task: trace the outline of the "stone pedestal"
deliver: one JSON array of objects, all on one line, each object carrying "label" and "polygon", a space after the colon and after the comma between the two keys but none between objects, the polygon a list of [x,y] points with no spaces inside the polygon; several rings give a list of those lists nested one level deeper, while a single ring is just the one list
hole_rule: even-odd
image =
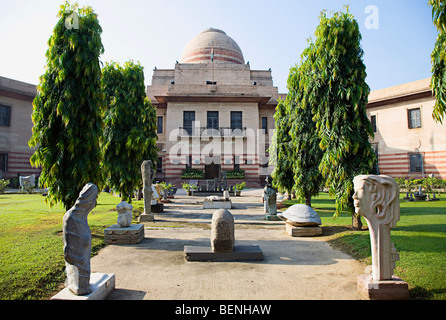
[{"label": "stone pedestal", "polygon": [[270,221],[281,221],[281,219],[276,215],[278,214],[271,214],[271,215],[267,213],[266,215],[265,213],[265,220]]},{"label": "stone pedestal", "polygon": [[203,205],[203,209],[230,209],[232,208],[232,204],[231,200],[216,200],[204,199]]},{"label": "stone pedestal", "polygon": [[301,227],[295,226],[290,225],[292,224],[286,223],[286,231],[290,236],[295,237],[311,237],[318,236],[322,235],[322,227],[316,226]]},{"label": "stone pedestal", "polygon": [[93,291],[89,294],[80,296],[76,295],[67,288],[64,289],[50,299],[53,300],[105,300],[115,287],[115,274],[92,273],[90,277],[90,287]]},{"label": "stone pedestal", "polygon": [[164,204],[162,203],[158,203],[156,204],[152,204],[151,207],[151,212],[154,213],[160,213],[164,211]]},{"label": "stone pedestal", "polygon": [[104,236],[106,244],[137,244],[141,242],[144,237],[144,224],[133,224],[128,227],[121,227],[116,224],[109,227],[104,230]]},{"label": "stone pedestal", "polygon": [[405,300],[409,299],[409,293],[408,284],[398,277],[394,275],[392,276],[392,280],[386,280],[378,281],[374,281],[371,274],[362,274],[357,277],[357,283],[358,293],[365,298],[369,300]]},{"label": "stone pedestal", "polygon": [[187,246],[184,247],[184,253],[186,261],[212,261],[217,262],[226,261],[224,262],[233,261],[263,261],[263,253],[259,246],[251,245],[253,246],[234,246],[233,251],[231,252],[214,252],[211,247]]},{"label": "stone pedestal", "polygon": [[153,222],[154,220],[154,214],[144,214],[144,213],[139,216],[139,221],[142,222]]}]

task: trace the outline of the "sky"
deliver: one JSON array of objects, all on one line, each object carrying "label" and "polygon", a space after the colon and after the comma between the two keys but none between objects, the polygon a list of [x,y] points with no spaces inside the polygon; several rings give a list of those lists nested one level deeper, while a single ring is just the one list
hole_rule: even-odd
[{"label": "sky", "polygon": [[[326,10],[328,15],[335,11],[345,11],[344,5],[349,5],[349,9],[358,22],[362,36],[362,45],[367,74],[366,80],[372,91],[426,78],[431,76],[431,55],[437,36],[437,31],[432,22],[432,11],[425,0],[228,0],[79,0],[79,6],[90,5],[96,13],[103,31],[101,38],[105,51],[100,60],[104,63],[112,61],[123,63],[130,60],[138,61],[145,69],[145,85],[150,85],[154,68],[163,69],[173,69],[187,43],[202,31],[211,27],[220,29],[237,42],[243,53],[245,62],[249,61],[252,70],[272,70],[273,82],[281,94],[287,92],[286,84],[290,69],[300,61],[300,55],[307,46],[307,39],[313,37],[319,22],[320,11]],[[0,0],[0,76],[38,85],[39,76],[43,74],[46,61],[47,43],[58,20],[59,7],[66,0]]]}]

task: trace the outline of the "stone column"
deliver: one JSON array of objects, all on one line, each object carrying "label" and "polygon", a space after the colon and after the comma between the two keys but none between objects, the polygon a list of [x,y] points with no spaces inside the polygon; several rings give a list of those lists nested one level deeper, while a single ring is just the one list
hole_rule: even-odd
[{"label": "stone column", "polygon": [[153,221],[154,219],[154,215],[151,211],[152,195],[152,181],[155,175],[155,171],[151,167],[151,160],[144,160],[141,166],[142,177],[143,183],[143,190],[144,212],[140,215],[139,220],[140,222]]}]

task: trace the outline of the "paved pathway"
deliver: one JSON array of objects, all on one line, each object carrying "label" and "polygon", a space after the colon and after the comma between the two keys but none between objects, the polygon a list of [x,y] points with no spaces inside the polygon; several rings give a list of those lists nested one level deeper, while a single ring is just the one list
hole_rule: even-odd
[{"label": "paved pathway", "polygon": [[284,221],[265,221],[261,199],[261,189],[243,190],[241,197],[232,197],[233,205],[232,213],[236,221],[235,232],[236,245],[259,245],[264,254],[264,262],[187,262],[184,258],[184,246],[210,246],[210,221],[214,210],[203,210],[201,203],[203,197],[196,196],[188,197],[179,190],[172,202],[165,205],[165,211],[155,216],[156,222],[145,223],[145,239],[138,245],[109,245],[91,260],[92,272],[114,273],[116,277],[116,288],[108,298],[112,300],[138,299],[153,300],[163,299],[168,300],[251,300],[265,299],[270,300],[331,300],[335,299],[352,300],[362,299],[356,290],[356,276],[364,272],[364,266],[349,256],[333,248],[326,242],[318,238],[292,238],[285,231]]}]

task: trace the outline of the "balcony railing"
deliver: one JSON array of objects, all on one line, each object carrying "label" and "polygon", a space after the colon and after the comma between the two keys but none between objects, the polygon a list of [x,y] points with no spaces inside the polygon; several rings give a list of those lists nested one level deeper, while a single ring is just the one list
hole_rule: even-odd
[{"label": "balcony railing", "polygon": [[180,131],[180,136],[187,136],[194,137],[198,136],[209,137],[227,137],[242,136],[246,136],[246,127],[239,128],[221,127],[217,128],[199,127],[179,127]]}]

